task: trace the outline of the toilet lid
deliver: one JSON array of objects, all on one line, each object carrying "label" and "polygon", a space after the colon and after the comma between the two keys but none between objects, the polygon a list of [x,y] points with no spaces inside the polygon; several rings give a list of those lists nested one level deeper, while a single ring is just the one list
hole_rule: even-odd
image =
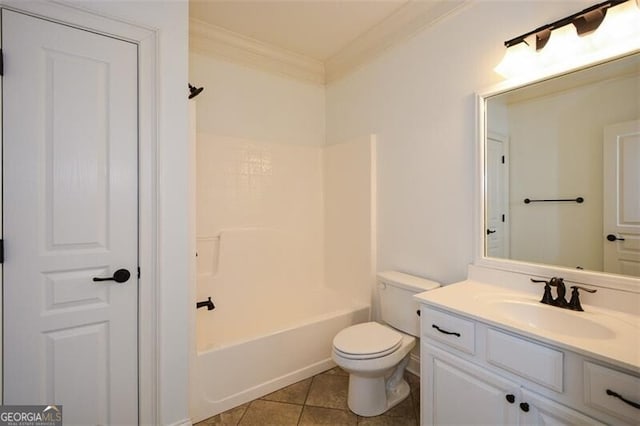
[{"label": "toilet lid", "polygon": [[339,332],[335,337],[333,341],[334,349],[343,354],[347,357],[357,359],[381,357],[396,350],[401,344],[402,336],[399,332],[375,322],[368,322],[349,327]]}]

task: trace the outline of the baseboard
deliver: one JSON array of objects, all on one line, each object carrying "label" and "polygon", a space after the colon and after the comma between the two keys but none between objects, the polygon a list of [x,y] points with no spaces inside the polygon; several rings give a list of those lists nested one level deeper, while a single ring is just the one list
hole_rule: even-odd
[{"label": "baseboard", "polygon": [[193,424],[191,420],[192,419],[183,419],[179,421],[170,424],[167,426],[192,426]]},{"label": "baseboard", "polygon": [[412,353],[411,352],[409,362],[407,366],[407,370],[413,374],[419,377],[420,377],[420,359],[419,355]]}]

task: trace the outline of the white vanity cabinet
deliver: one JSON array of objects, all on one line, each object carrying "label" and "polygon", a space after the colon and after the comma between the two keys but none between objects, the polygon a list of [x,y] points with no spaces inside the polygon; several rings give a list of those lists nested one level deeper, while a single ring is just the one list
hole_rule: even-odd
[{"label": "white vanity cabinet", "polygon": [[445,425],[469,425],[473,424],[492,425],[511,425],[517,423],[518,414],[515,402],[519,392],[517,384],[427,344],[423,344],[421,356],[422,361],[422,389],[421,414],[422,424]]},{"label": "white vanity cabinet", "polygon": [[521,397],[523,404],[527,404],[527,411],[523,410],[520,414],[520,419],[519,424],[524,425],[603,425],[604,423],[599,422],[593,418],[537,394],[522,388]]},{"label": "white vanity cabinet", "polygon": [[421,425],[517,425],[548,425],[609,424],[640,425],[640,410],[604,393],[606,387],[616,387],[630,398],[638,398],[640,394],[640,379],[635,375],[614,369],[578,354],[535,341],[490,325],[428,306],[421,305]]}]

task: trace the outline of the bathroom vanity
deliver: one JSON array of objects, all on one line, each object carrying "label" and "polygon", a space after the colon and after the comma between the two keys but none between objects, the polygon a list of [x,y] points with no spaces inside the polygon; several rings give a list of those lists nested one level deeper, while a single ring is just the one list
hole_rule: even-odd
[{"label": "bathroom vanity", "polygon": [[[421,325],[421,425],[609,424],[614,425],[640,425],[640,209],[637,186],[640,176],[640,104],[636,93],[640,77],[640,52],[589,64],[582,69],[550,76],[541,75],[528,81],[508,81],[477,96],[478,126],[475,229],[475,255],[466,280],[417,295]],[[571,286],[581,287],[580,299],[565,300],[565,291]],[[631,94],[625,104],[618,93]],[[539,281],[549,281],[547,288]]]},{"label": "bathroom vanity", "polygon": [[[614,425],[640,425],[640,196],[640,103],[636,92],[640,81],[640,52],[636,49],[605,60],[587,56],[583,68],[525,77],[505,82],[477,95],[477,160],[474,262],[465,281],[416,295],[421,323],[421,425],[609,424]],[[580,299],[564,297],[569,287],[580,287]]]},{"label": "bathroom vanity", "polygon": [[[488,424],[497,425],[534,424],[640,424],[640,351],[640,320],[633,314],[583,303],[585,312],[577,312],[541,304],[542,288],[529,283],[523,275],[505,272],[487,272],[471,266],[469,280],[415,296],[421,306],[421,424]],[[602,303],[615,302],[615,291],[602,289]]]}]

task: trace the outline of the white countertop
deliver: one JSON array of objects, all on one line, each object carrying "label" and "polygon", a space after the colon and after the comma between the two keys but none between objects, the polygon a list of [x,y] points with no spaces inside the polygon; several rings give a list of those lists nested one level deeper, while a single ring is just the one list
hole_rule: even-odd
[{"label": "white countertop", "polygon": [[[418,294],[414,297],[418,302],[487,323],[494,326],[546,343],[615,365],[636,372],[640,372],[640,316],[593,306],[583,303],[584,312],[577,312],[538,303],[542,295],[542,286],[538,295],[510,289],[504,286],[469,280],[461,282]],[[511,312],[501,303],[506,302],[512,306],[528,308],[523,312],[534,312],[526,315],[519,311]],[[589,332],[587,327],[581,327],[586,320],[595,332]],[[557,316],[559,320],[549,325],[546,320]],[[541,322],[547,322],[544,326],[538,326]]]}]

